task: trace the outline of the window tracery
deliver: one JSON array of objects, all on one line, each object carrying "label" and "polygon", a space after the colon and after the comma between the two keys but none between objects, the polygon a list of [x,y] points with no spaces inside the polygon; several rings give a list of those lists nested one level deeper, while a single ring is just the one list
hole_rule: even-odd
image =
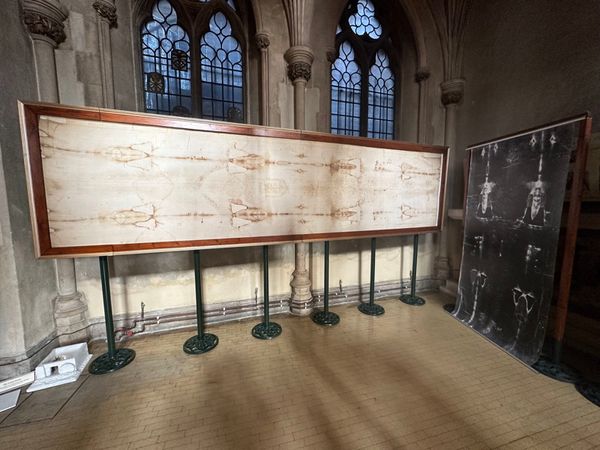
[{"label": "window tracery", "polygon": [[379,19],[372,0],[349,0],[336,31],[337,57],[332,64],[331,71],[331,132],[336,134],[357,135],[383,139],[393,139],[395,123],[395,103],[396,79],[390,55],[392,48],[389,36]]},{"label": "window tracery", "polygon": [[[153,113],[203,117],[211,119],[243,122],[245,118],[244,97],[244,58],[243,45],[241,38],[239,12],[233,0],[198,0],[197,4],[181,3],[176,0],[156,0],[152,8],[152,16],[141,25],[141,33],[143,85],[145,110]],[[236,19],[236,28],[228,15]]]}]

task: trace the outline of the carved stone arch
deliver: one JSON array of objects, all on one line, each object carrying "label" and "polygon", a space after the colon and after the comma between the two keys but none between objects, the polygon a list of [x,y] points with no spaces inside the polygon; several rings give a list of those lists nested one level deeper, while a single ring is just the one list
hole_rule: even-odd
[{"label": "carved stone arch", "polygon": [[255,27],[257,31],[263,31],[263,27],[261,10],[260,5],[260,0],[248,0],[254,21]]},{"label": "carved stone arch", "polygon": [[[417,56],[417,67],[428,67],[428,55],[423,22],[419,13],[415,6],[415,2],[411,0],[395,0],[401,5],[408,23],[411,28]],[[431,32],[435,32],[432,28]]]}]

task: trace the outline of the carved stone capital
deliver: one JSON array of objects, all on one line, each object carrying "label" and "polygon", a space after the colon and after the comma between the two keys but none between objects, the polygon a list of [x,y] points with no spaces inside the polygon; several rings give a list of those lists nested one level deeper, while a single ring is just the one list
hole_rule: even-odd
[{"label": "carved stone capital", "polygon": [[23,12],[23,21],[25,26],[34,39],[40,39],[48,41],[53,45],[56,46],[65,41],[66,37],[63,22],[68,18],[68,10],[61,4],[59,0],[22,0]]},{"label": "carved stone capital", "polygon": [[287,50],[284,57],[288,64],[288,75],[292,82],[294,82],[299,79],[306,81],[310,80],[311,76],[311,68],[314,57],[313,53],[308,47],[300,46],[294,46]]},{"label": "carved stone capital", "polygon": [[443,105],[447,106],[460,103],[462,99],[464,94],[464,90],[465,80],[461,78],[444,81],[441,85],[441,100]]},{"label": "carved stone capital", "polygon": [[117,27],[117,19],[116,8],[113,1],[109,0],[98,0],[93,3],[94,8],[100,17],[107,21],[111,27]]},{"label": "carved stone capital", "polygon": [[420,67],[415,74],[415,80],[418,84],[419,82],[427,80],[430,76],[430,71],[428,67]]},{"label": "carved stone capital", "polygon": [[268,48],[270,44],[269,34],[262,32],[260,32],[255,35],[255,39],[256,45],[259,50],[264,50]]},{"label": "carved stone capital", "polygon": [[311,65],[305,62],[296,62],[288,65],[288,76],[293,82],[300,78],[306,80],[304,81],[309,81],[311,77]]}]

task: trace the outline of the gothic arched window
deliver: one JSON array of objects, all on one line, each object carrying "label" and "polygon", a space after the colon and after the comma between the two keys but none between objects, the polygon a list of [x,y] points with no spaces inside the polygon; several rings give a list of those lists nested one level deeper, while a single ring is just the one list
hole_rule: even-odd
[{"label": "gothic arched window", "polygon": [[156,0],[152,9],[152,16],[141,25],[142,63],[145,111],[154,113],[201,117],[211,119],[241,122],[245,121],[244,35],[238,10],[233,0],[197,0],[193,2],[180,2],[176,0]]},{"label": "gothic arched window", "polygon": [[192,110],[190,52],[190,43],[189,36],[177,22],[177,14],[170,3],[166,0],[160,0],[155,5],[152,11],[152,20],[147,21],[142,27],[141,36],[144,79],[145,108],[147,112],[152,112],[163,114],[190,115]]},{"label": "gothic arched window", "polygon": [[231,25],[223,13],[217,12],[211,17],[209,24],[210,30],[202,36],[200,49],[201,59],[202,107],[202,115],[206,118],[239,122],[243,121],[243,77],[242,56],[240,44],[232,35]]},{"label": "gothic arched window", "polygon": [[337,134],[366,136],[383,139],[394,139],[395,88],[396,84],[390,56],[392,48],[389,36],[378,19],[372,0],[350,0],[345,9],[338,27],[336,37],[337,57],[332,64],[331,73],[331,132]]}]

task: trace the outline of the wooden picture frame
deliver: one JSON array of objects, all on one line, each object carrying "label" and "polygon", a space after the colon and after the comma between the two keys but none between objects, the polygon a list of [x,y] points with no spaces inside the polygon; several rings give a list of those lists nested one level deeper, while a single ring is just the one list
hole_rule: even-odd
[{"label": "wooden picture frame", "polygon": [[[108,255],[180,250],[211,247],[255,245],[269,243],[299,242],[422,233],[441,230],[443,218],[448,148],[444,147],[290,130],[94,108],[73,107],[40,103],[19,103],[24,156],[36,256],[42,258]],[[166,133],[172,140],[158,150],[163,151],[185,138],[197,147],[203,143],[217,141],[226,147],[241,142],[257,148],[264,146],[289,155],[300,148],[302,154],[294,155],[315,162],[317,157],[347,156],[376,159],[381,163],[379,167],[359,163],[353,170],[355,176],[367,181],[352,186],[362,200],[368,196],[369,202],[397,207],[399,195],[409,204],[412,191],[416,197],[422,195],[422,186],[427,185],[429,194],[427,223],[409,218],[403,222],[379,226],[376,220],[362,220],[361,226],[351,227],[344,223],[338,228],[316,227],[308,232],[299,224],[289,228],[290,232],[232,233],[205,237],[201,229],[191,237],[173,233],[169,239],[142,238],[138,239],[103,237],[104,229],[116,226],[114,220],[131,221],[136,211],[128,213],[127,217],[105,219],[101,225],[95,216],[76,217],[72,212],[88,208],[95,214],[94,205],[108,210],[120,195],[114,195],[116,185],[126,196],[128,187],[123,181],[123,165],[129,164],[127,158],[112,158],[105,156],[111,148],[103,148],[105,138],[125,146],[129,145],[126,138],[119,140],[129,130],[136,133],[149,133],[161,140]],[[297,169],[298,177],[320,176],[314,183],[323,182],[325,187],[313,195],[336,196],[328,187],[337,186],[324,171],[333,172],[335,162],[327,160],[316,164],[319,170]],[[268,161],[268,169],[260,168],[266,174],[291,179],[294,172],[277,172],[282,167],[290,165],[289,161]],[[256,180],[254,163],[266,164],[266,157],[251,153],[240,172],[253,175],[246,182]],[[269,214],[274,217],[283,215],[244,205],[247,222],[260,222]],[[316,223],[322,216],[335,215],[337,211],[326,209],[339,198],[328,198],[323,211],[314,213]],[[187,158],[196,161],[211,159],[195,153],[182,155],[160,156],[179,161]],[[74,238],[94,222],[96,237]],[[397,165],[404,157],[413,170],[396,174]],[[422,160],[429,161],[435,170],[425,174],[417,163]],[[378,191],[368,183],[380,179],[392,180]],[[184,162],[169,169],[169,175],[187,170]],[[150,165],[154,164],[155,153],[143,154]],[[95,195],[76,200],[83,190]],[[220,181],[226,190],[231,177],[226,176]],[[369,207],[364,199],[356,211],[364,216],[361,208]],[[199,219],[191,225],[201,228],[204,222]],[[151,140],[149,145],[153,150],[160,145]],[[393,211],[385,211],[388,218],[394,218]],[[230,158],[221,163],[229,166],[233,163]],[[148,183],[154,181],[149,170]],[[89,136],[82,136],[82,130],[89,132]],[[116,176],[105,168],[117,171]],[[104,193],[98,186],[112,192]],[[196,213],[186,212],[188,218]],[[153,235],[147,230],[141,234]],[[83,174],[96,174],[85,178]],[[80,222],[77,226],[66,224]],[[295,214],[303,220],[300,212]]]}]

